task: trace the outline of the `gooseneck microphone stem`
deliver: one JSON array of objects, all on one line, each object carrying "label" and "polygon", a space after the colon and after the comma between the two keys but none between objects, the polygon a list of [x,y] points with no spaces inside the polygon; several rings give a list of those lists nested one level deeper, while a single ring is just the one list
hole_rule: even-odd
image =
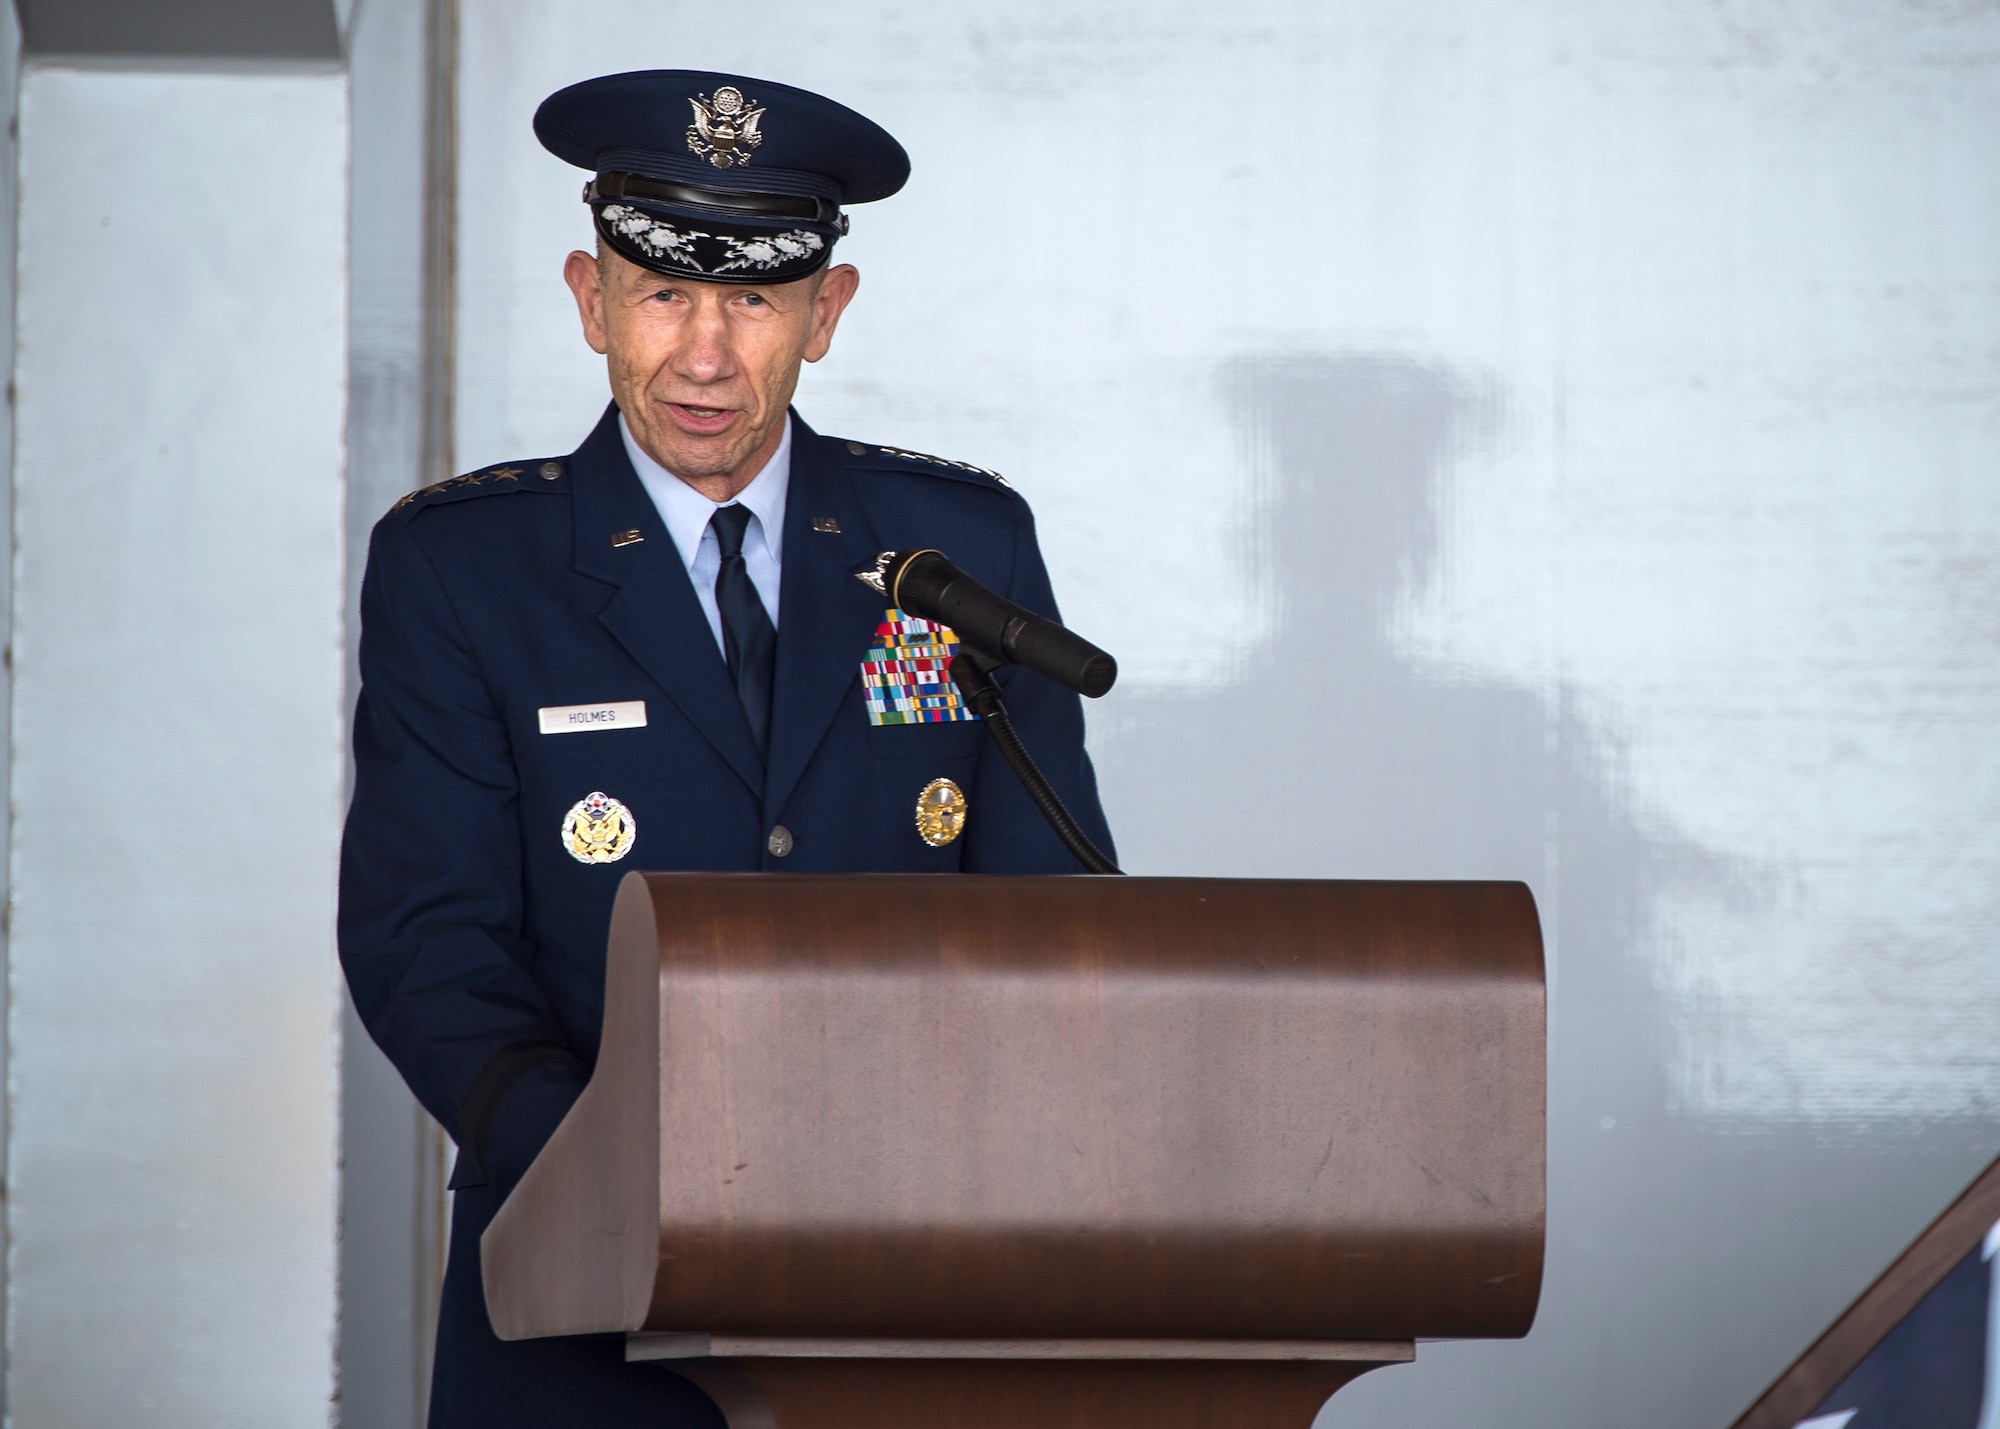
[{"label": "gooseneck microphone stem", "polygon": [[1012,725],[996,682],[974,654],[961,648],[960,654],[951,661],[951,676],[967,704],[982,720],[1006,762],[1068,850],[1093,874],[1117,875],[1123,872],[1087,838],[1028,752]]},{"label": "gooseneck microphone stem", "polygon": [[1102,697],[1116,680],[1117,666],[1112,656],[1057,624],[979,584],[936,549],[881,552],[874,572],[858,575],[904,613],[951,628],[960,648],[950,663],[951,676],[966,705],[982,720],[1010,768],[1064,845],[1091,874],[1117,875],[1123,872],[1085,836],[1019,738],[990,671],[1013,663],[1089,698]]}]

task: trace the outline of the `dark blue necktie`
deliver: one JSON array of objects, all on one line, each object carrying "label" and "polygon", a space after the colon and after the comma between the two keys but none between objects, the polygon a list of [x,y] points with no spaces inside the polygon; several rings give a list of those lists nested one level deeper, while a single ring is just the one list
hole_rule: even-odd
[{"label": "dark blue necktie", "polygon": [[775,631],[764,605],[748,573],[742,549],[751,512],[739,503],[717,508],[710,523],[717,538],[721,559],[715,590],[722,627],[725,658],[759,752],[768,756],[771,698],[774,671]]}]

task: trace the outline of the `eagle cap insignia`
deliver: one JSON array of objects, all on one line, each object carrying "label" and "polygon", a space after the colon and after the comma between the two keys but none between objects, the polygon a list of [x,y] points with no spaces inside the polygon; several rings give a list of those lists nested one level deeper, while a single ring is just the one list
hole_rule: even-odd
[{"label": "eagle cap insignia", "polygon": [[753,152],[763,140],[759,125],[766,108],[757,106],[732,85],[715,89],[713,96],[701,95],[689,98],[695,120],[685,132],[689,150],[720,169],[747,165]]},{"label": "eagle cap insignia", "polygon": [[581,863],[604,864],[622,859],[631,850],[636,838],[636,823],[630,810],[619,801],[599,791],[594,791],[571,807],[562,823],[561,838],[565,850]]}]

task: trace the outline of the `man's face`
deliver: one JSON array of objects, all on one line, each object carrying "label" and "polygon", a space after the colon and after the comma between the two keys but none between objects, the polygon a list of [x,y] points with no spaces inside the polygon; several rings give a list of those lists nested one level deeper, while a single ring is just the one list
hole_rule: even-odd
[{"label": "man's face", "polygon": [[661,465],[715,500],[728,500],[746,485],[777,448],[802,361],[816,361],[827,352],[839,319],[859,282],[855,268],[843,264],[791,283],[767,286],[708,283],[651,272],[607,250],[601,260],[581,251],[570,254],[565,269],[591,348],[607,357],[612,391],[637,443]]}]

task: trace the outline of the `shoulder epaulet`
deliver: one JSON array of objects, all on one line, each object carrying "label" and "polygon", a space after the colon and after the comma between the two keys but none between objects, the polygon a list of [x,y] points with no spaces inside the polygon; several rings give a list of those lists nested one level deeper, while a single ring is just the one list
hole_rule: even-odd
[{"label": "shoulder epaulet", "polygon": [[559,482],[567,473],[566,464],[560,460],[550,459],[536,462],[502,464],[453,477],[407,493],[390,508],[391,514],[405,512],[407,508],[431,506],[469,497],[540,487]]},{"label": "shoulder epaulet", "polygon": [[896,447],[848,440],[842,444],[851,457],[878,459],[884,469],[921,470],[932,474],[949,476],[983,485],[994,485],[1012,492],[1012,485],[997,472],[980,466]]}]

